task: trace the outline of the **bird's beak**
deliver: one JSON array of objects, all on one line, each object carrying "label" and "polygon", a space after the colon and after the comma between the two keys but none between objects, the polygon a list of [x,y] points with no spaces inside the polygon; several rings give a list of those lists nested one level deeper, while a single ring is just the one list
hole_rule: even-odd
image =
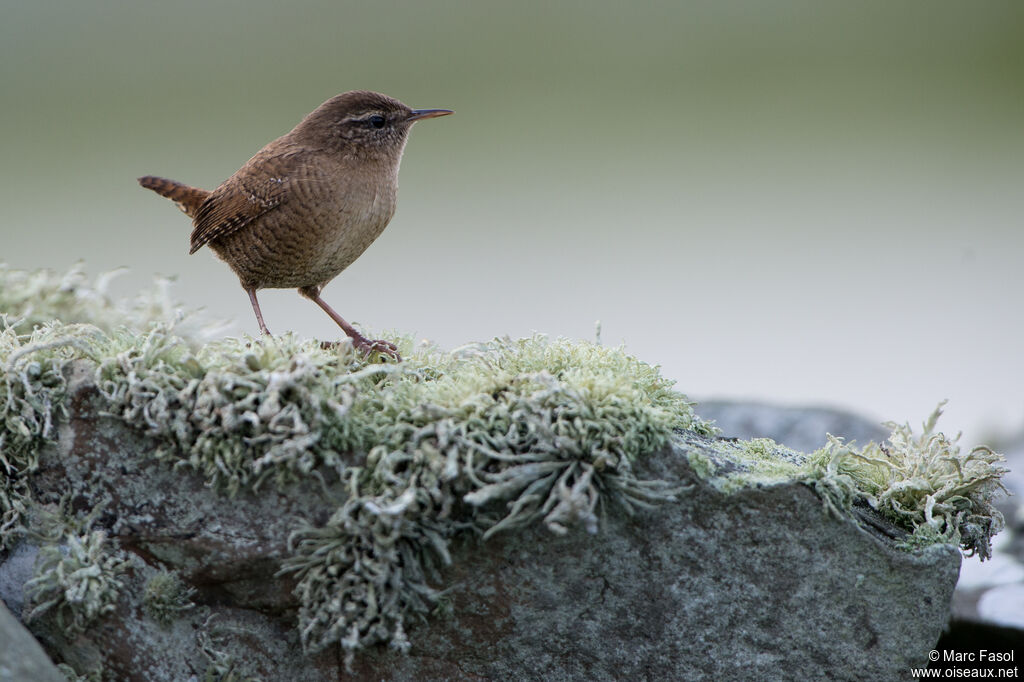
[{"label": "bird's beak", "polygon": [[420,109],[418,110],[412,110],[411,113],[406,120],[411,122],[417,120],[437,117],[449,115],[455,112],[451,110],[441,109]]}]

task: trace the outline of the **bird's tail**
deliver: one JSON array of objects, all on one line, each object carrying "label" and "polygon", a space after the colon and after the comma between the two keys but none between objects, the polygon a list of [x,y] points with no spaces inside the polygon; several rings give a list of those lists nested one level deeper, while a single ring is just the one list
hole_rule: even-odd
[{"label": "bird's tail", "polygon": [[175,181],[153,176],[144,176],[137,179],[140,185],[174,201],[187,216],[194,218],[199,208],[211,193],[209,191],[183,184]]}]

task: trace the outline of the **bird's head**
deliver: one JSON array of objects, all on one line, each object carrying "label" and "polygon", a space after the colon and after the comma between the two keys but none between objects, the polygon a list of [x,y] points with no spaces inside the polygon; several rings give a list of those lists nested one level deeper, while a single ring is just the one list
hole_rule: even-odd
[{"label": "bird's head", "polygon": [[308,146],[332,148],[347,154],[362,154],[367,156],[400,158],[411,126],[418,120],[448,115],[455,112],[444,109],[412,109],[398,100],[377,92],[360,90],[342,93],[328,100],[304,118],[291,134]]}]

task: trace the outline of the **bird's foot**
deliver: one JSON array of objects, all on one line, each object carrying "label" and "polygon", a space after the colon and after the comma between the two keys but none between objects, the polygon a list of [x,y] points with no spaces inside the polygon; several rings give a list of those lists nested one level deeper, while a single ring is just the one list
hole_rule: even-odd
[{"label": "bird's foot", "polygon": [[[360,336],[351,338],[354,349],[362,352],[368,356],[375,352],[401,363],[402,359],[397,350],[397,346],[389,341],[383,340],[370,340]],[[326,350],[336,348],[340,342],[329,342],[325,341],[321,343],[321,347]]]},{"label": "bird's foot", "polygon": [[386,356],[398,362],[403,361],[397,350],[397,346],[389,341],[383,340],[372,340],[362,339],[362,342],[354,342],[354,346],[358,349],[364,351],[367,355],[376,352],[383,356]]}]

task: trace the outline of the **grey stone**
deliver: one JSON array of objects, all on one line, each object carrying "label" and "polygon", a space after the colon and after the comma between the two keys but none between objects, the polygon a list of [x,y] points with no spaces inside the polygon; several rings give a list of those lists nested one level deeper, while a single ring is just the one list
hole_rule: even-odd
[{"label": "grey stone", "polygon": [[33,577],[36,558],[38,554],[38,548],[26,542],[21,542],[15,546],[5,558],[0,563],[0,598],[13,613],[21,614],[24,603],[23,585]]},{"label": "grey stone", "polygon": [[788,484],[723,494],[695,479],[681,456],[684,444],[651,460],[652,474],[693,483],[680,502],[631,519],[609,515],[599,536],[575,534],[556,539],[538,530],[495,541],[450,576],[458,583],[452,620],[413,633],[414,649],[408,659],[375,654],[356,664],[365,679],[383,670],[385,679],[706,680],[892,680],[909,678],[911,666],[923,666],[945,623],[960,561],[957,549],[937,545],[915,555],[892,548],[888,539],[822,513],[821,501],[804,485]]},{"label": "grey stone", "polygon": [[[1024,435],[1018,434],[993,445],[1006,455],[1009,471],[1001,481],[1012,494],[997,505],[1007,520],[1007,528],[993,541],[993,556],[985,562],[975,557],[964,559],[952,603],[951,620],[958,637],[971,636],[986,641],[988,627],[1002,628],[1019,642],[1024,642],[1024,624],[1021,619],[1024,611],[1024,508],[1019,503],[1024,491]],[[889,435],[881,426],[867,419],[844,411],[809,407],[786,407],[753,402],[723,400],[700,403],[695,410],[706,419],[713,419],[726,436],[743,438],[766,437],[799,450],[810,451],[824,444],[826,432],[862,443],[883,440]],[[951,648],[962,651],[970,649],[974,644],[959,644],[952,638],[948,643]]]},{"label": "grey stone", "polygon": [[65,678],[49,658],[40,645],[12,614],[1,600],[0,602],[0,682],[66,682]]}]

